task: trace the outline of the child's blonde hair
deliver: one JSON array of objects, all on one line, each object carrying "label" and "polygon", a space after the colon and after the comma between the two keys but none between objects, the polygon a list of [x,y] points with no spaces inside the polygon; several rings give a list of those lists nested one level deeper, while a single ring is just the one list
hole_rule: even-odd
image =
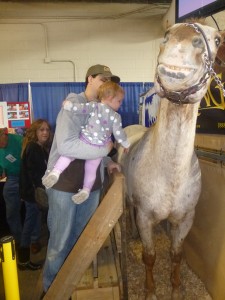
[{"label": "child's blonde hair", "polygon": [[114,97],[118,94],[120,94],[124,95],[124,91],[122,87],[116,83],[111,81],[107,81],[100,86],[98,90],[98,95],[97,95],[99,100],[107,98],[110,96]]}]

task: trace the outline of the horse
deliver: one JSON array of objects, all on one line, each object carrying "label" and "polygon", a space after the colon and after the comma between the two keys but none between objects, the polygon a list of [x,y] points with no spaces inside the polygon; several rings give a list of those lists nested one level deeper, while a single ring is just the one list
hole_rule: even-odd
[{"label": "horse", "polygon": [[118,146],[118,160],[121,164],[125,176],[126,186],[126,191],[129,201],[134,228],[134,216],[143,247],[142,256],[146,272],[146,291],[145,300],[156,300],[155,284],[152,272],[156,257],[153,236],[154,226],[164,220],[170,224],[171,244],[170,254],[171,258],[171,282],[172,288],[171,299],[175,300],[182,299],[180,272],[183,242],[193,223],[195,209],[201,190],[201,173],[198,160],[194,150],[195,130],[199,104],[207,90],[213,71],[212,66],[222,39],[221,34],[215,29],[199,21],[195,21],[173,25],[166,32],[159,51],[154,83],[154,88],[160,99],[160,105],[156,123],[148,129],[138,125],[128,126],[125,130],[132,144],[128,154],[122,153],[122,148]]}]

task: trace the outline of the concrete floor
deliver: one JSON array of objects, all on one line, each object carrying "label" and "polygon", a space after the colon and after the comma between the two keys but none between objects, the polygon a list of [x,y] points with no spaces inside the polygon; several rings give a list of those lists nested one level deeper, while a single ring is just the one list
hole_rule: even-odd
[{"label": "concrete floor", "polygon": [[[42,270],[32,271],[21,271],[17,268],[18,276],[18,282],[19,286],[20,300],[31,300],[33,299],[35,295],[34,295],[38,281],[40,278]],[[31,258],[33,262],[38,262],[44,263],[45,256],[46,250],[46,240],[42,240],[43,247],[41,251],[38,253],[34,255],[32,253]],[[5,296],[3,279],[2,264],[0,266],[0,299],[3,300],[14,300],[12,299],[6,299]],[[10,278],[4,278],[4,280],[9,280],[10,282]],[[13,286],[10,287],[13,289]]]}]

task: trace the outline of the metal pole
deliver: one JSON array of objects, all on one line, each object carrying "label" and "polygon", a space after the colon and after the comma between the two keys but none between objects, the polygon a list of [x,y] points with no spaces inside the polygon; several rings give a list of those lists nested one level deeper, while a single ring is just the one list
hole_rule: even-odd
[{"label": "metal pole", "polygon": [[8,300],[20,300],[17,269],[16,259],[15,242],[14,238],[11,236],[6,236],[0,239],[0,260],[2,264],[3,276],[4,285],[5,293],[5,299]]}]

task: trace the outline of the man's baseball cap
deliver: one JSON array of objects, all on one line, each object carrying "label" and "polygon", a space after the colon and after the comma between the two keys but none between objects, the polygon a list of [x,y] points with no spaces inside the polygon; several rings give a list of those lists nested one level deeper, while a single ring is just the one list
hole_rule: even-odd
[{"label": "man's baseball cap", "polygon": [[98,65],[91,66],[88,70],[86,76],[86,78],[92,75],[96,75],[101,74],[105,77],[108,78],[110,78],[112,82],[118,83],[120,82],[120,78],[117,76],[112,74],[112,73],[109,67],[103,65],[97,64]]}]

